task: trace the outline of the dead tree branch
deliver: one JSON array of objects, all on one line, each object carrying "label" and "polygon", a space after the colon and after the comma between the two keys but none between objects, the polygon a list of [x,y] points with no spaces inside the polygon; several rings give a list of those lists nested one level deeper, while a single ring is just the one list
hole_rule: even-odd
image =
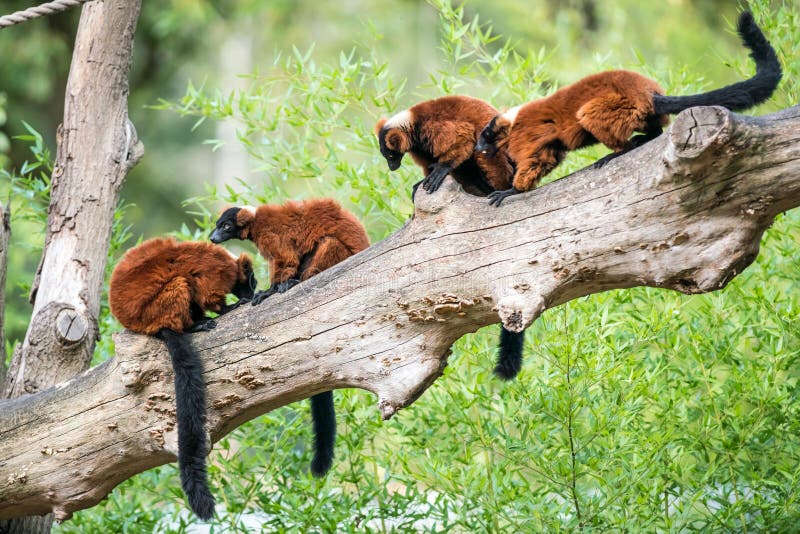
[{"label": "dead tree branch", "polygon": [[[530,193],[509,198],[500,210],[487,205],[486,200],[466,195],[449,179],[435,195],[419,194],[415,218],[394,235],[358,255],[258,307],[244,307],[221,319],[217,330],[192,337],[204,358],[209,401],[209,431],[214,442],[250,418],[286,404],[332,388],[358,387],[375,393],[384,418],[415,401],[442,372],[451,344],[461,335],[501,320],[511,330],[526,327],[545,310],[584,295],[617,288],[652,286],[696,294],[722,288],[756,258],[762,234],[777,214],[800,205],[800,106],[762,118],[748,118],[713,107],[686,110],[664,136],[598,170],[585,170]],[[175,459],[175,437],[172,377],[168,357],[160,341],[127,333],[116,334],[117,357],[45,392],[11,401],[0,408],[0,518],[54,511],[59,520],[98,502],[118,483],[139,472]]]}]

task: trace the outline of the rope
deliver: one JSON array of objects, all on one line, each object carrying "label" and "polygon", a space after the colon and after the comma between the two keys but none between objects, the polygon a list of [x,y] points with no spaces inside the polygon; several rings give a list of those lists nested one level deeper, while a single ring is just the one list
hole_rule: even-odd
[{"label": "rope", "polygon": [[33,19],[57,13],[93,0],[56,0],[41,5],[0,17],[0,29]]}]

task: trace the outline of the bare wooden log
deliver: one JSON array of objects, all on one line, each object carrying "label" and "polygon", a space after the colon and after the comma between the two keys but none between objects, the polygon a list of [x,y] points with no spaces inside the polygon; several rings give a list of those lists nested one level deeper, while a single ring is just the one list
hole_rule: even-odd
[{"label": "bare wooden log", "polygon": [[[242,308],[221,319],[217,330],[192,336],[204,359],[209,406],[208,429],[214,442],[243,422],[277,407],[332,388],[358,387],[375,393],[384,419],[416,400],[442,372],[451,345],[459,336],[500,320],[510,329],[526,328],[544,310],[581,296],[616,288],[650,285],[695,294],[722,288],[756,258],[761,235],[778,213],[800,205],[800,106],[763,118],[746,118],[712,106],[683,112],[665,135],[598,170],[587,169],[532,192],[507,199],[502,208],[489,207],[485,199],[465,195],[449,177],[437,194],[418,193],[416,216],[393,236],[260,306]],[[175,459],[174,393],[168,355],[159,341],[125,332],[116,334],[117,357],[55,388],[0,405],[0,518],[53,511],[62,521],[76,510],[92,506],[126,477]]]},{"label": "bare wooden log", "polygon": [[126,174],[142,155],[143,149],[129,120],[127,111],[128,75],[131,63],[133,36],[140,9],[140,0],[107,0],[103,2],[90,2],[83,7],[66,90],[64,120],[58,132],[58,150],[53,175],[45,248],[31,293],[32,317],[24,340],[11,362],[4,394],[7,398],[36,392],[66,379],[87,368],[91,359],[98,333],[97,320],[114,211],[118,202],[118,194]]}]

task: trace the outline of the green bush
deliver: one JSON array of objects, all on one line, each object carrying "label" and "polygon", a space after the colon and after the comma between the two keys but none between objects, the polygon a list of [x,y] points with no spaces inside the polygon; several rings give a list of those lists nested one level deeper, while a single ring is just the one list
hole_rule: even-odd
[{"label": "green bush", "polygon": [[[241,427],[217,444],[210,458],[211,483],[220,503],[213,532],[294,531],[561,532],[584,528],[599,531],[794,531],[800,522],[800,435],[797,358],[800,351],[797,253],[800,215],[796,211],[780,217],[766,234],[759,259],[722,292],[690,297],[662,290],[640,288],[589,296],[548,311],[527,332],[525,367],[515,383],[501,383],[491,375],[498,326],[489,327],[456,343],[445,374],[417,402],[387,422],[380,422],[373,396],[358,390],[336,391],[339,432],[334,470],[321,482],[308,475],[310,420],[306,401],[278,409]],[[186,238],[205,236],[220,204],[276,202],[288,197],[334,196],[358,213],[376,241],[397,229],[411,213],[409,190],[420,174],[409,162],[390,175],[377,149],[371,125],[382,115],[390,115],[423,98],[461,92],[487,98],[502,108],[554,91],[559,66],[548,62],[549,51],[522,53],[446,0],[435,0],[440,19],[440,69],[412,91],[371,45],[341,53],[336,61],[317,62],[313,49],[278,53],[270,70],[249,76],[249,88],[229,94],[191,85],[182,102],[162,102],[160,107],[203,119],[234,121],[263,181],[257,188],[247,183],[188,201],[199,229],[176,232]],[[120,485],[105,502],[57,528],[62,532],[187,532],[196,522],[186,511],[174,464],[146,472]],[[742,49],[732,60],[730,80],[704,80],[687,67],[649,68],[645,60],[629,67],[657,78],[670,94],[688,94],[743,77],[752,70]],[[800,34],[797,11],[783,4],[753,1],[750,5],[784,58],[791,58]],[[787,62],[784,83],[765,111],[797,101],[798,62]],[[602,146],[573,153],[550,179],[572,172],[603,155]],[[615,66],[598,57],[597,69]]]}]

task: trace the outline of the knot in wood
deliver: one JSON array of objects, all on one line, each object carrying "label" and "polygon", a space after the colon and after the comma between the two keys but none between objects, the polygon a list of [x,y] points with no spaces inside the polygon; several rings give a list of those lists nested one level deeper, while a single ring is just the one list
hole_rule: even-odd
[{"label": "knot in wood", "polygon": [[137,390],[141,389],[143,386],[141,379],[141,366],[137,363],[132,364],[122,364],[120,370],[122,383],[125,387]]},{"label": "knot in wood", "polygon": [[683,158],[695,158],[712,145],[728,127],[730,118],[729,111],[719,106],[702,107],[690,108],[678,114],[672,127],[669,132],[669,138],[675,150],[676,155]]},{"label": "knot in wood", "polygon": [[70,347],[78,344],[86,338],[88,331],[88,322],[82,314],[70,307],[66,307],[59,312],[56,319],[56,335],[59,343],[65,346]]}]

